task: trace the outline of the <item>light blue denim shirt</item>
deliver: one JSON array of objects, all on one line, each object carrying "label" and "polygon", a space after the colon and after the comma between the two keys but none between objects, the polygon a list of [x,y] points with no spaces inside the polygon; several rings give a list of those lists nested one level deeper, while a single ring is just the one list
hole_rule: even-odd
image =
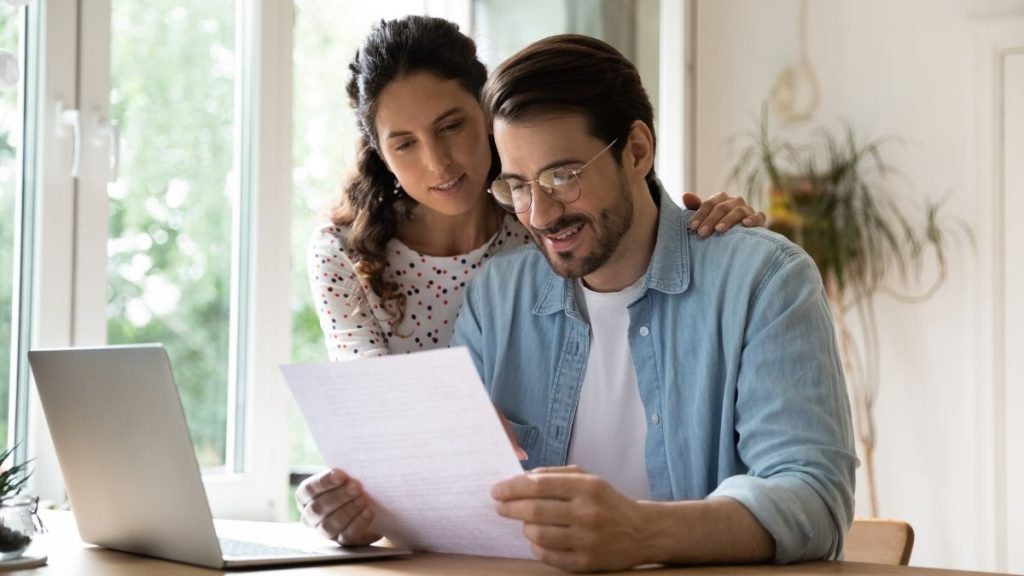
[{"label": "light blue denim shirt", "polygon": [[[742,503],[775,539],[777,563],[838,557],[853,514],[856,459],[847,393],[836,348],[831,317],[819,273],[807,254],[783,237],[763,229],[736,228],[703,240],[685,227],[693,214],[679,209],[663,191],[658,191],[659,229],[642,296],[629,306],[629,343],[647,419],[645,458],[651,498],[665,502],[728,496]],[[556,275],[535,245],[495,257],[470,285],[451,346],[467,346],[493,401],[513,423],[519,442],[529,455],[525,467],[566,465],[570,436],[589,351],[589,325],[580,313],[572,281]]]}]

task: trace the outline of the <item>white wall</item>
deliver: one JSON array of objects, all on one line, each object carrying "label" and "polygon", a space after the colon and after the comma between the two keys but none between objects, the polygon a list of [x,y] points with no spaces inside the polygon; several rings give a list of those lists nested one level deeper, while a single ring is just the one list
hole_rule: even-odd
[{"label": "white wall", "polygon": [[[935,200],[952,191],[945,213],[959,217],[974,230],[978,248],[963,247],[950,258],[951,277],[929,302],[906,306],[883,296],[877,300],[882,356],[876,464],[881,515],[909,520],[917,532],[913,564],[955,568],[1024,570],[1012,561],[1013,549],[1024,549],[1023,541],[1007,541],[1006,501],[1020,501],[1021,486],[1006,487],[1013,497],[991,492],[1006,480],[1006,453],[1024,449],[1020,440],[998,437],[1006,430],[992,424],[1006,417],[993,390],[992,350],[993,316],[1004,312],[992,303],[995,281],[992,247],[1002,239],[992,237],[993,204],[986,171],[993,165],[983,128],[991,110],[989,86],[979,82],[979,35],[996,21],[1024,23],[1024,0],[810,0],[808,50],[821,84],[821,104],[815,120],[834,127],[836,118],[846,118],[863,139],[895,134],[911,143],[891,156],[917,190]],[[724,187],[731,159],[724,142],[731,135],[751,127],[780,70],[798,62],[800,0],[698,0],[695,131],[697,190],[706,194]],[[858,513],[868,513],[861,475],[858,488]],[[1024,260],[1012,251],[1006,257],[1011,266]],[[1011,391],[1022,383],[1008,382]]]}]

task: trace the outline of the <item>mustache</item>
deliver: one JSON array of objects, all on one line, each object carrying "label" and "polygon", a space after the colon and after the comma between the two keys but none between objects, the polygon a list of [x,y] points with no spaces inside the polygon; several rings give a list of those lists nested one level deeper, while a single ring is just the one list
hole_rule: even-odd
[{"label": "mustache", "polygon": [[563,216],[546,228],[540,229],[531,227],[531,230],[534,234],[542,236],[557,234],[566,229],[581,224],[586,224],[589,220],[581,215],[577,214],[575,215]]}]

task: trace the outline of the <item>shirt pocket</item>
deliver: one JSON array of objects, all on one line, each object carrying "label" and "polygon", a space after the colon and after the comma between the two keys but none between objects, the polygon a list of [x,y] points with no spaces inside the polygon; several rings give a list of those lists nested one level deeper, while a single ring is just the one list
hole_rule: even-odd
[{"label": "shirt pocket", "polygon": [[520,424],[510,420],[509,423],[516,440],[520,447],[529,453],[536,444],[539,434],[539,429],[536,425]]}]

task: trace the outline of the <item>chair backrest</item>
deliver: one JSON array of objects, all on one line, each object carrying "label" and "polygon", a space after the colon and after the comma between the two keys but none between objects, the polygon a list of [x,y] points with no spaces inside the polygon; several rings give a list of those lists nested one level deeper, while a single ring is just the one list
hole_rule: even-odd
[{"label": "chair backrest", "polygon": [[908,523],[897,520],[863,518],[865,519],[855,519],[851,528],[846,537],[844,545],[844,561],[894,565],[908,565],[914,542],[914,530]]}]

